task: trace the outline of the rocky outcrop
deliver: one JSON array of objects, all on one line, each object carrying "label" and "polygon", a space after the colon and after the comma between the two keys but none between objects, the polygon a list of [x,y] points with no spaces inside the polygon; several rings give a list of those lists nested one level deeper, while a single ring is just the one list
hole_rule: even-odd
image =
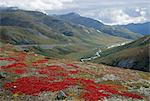
[{"label": "rocky outcrop", "polygon": [[[127,68],[127,69],[134,69],[134,70],[146,71],[146,72],[150,72],[150,67],[147,65],[146,61],[144,62],[141,61],[141,63],[136,59],[134,58],[121,59],[121,60],[119,60],[113,64],[114,66],[122,67],[122,68]],[[143,60],[144,61],[144,60]],[[141,64],[142,63],[142,64]]]},{"label": "rocky outcrop", "polygon": [[132,68],[135,64],[135,60],[133,59],[127,58],[129,59],[124,59],[120,60],[117,64],[117,66],[121,67],[125,67]]}]

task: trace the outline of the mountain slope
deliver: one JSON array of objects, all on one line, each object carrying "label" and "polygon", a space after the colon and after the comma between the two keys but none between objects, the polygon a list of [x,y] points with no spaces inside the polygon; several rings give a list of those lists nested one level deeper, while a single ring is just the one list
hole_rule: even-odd
[{"label": "mountain slope", "polygon": [[63,15],[57,16],[60,18],[65,20],[66,21],[72,21],[70,22],[74,23],[86,26],[86,27],[90,27],[98,30],[99,29],[103,26],[104,26],[104,24],[96,20],[89,18],[83,17],[76,13],[72,13],[74,12],[70,13],[69,13],[65,15]]},{"label": "mountain slope", "polygon": [[[56,40],[59,38],[60,40],[61,41],[63,41],[63,40],[67,42],[67,38],[63,37],[63,36],[58,34],[52,30],[47,26],[37,21],[38,18],[37,18],[31,14],[33,14],[38,16],[41,15],[41,17],[46,15],[45,14],[38,12],[31,12],[19,10],[7,10],[9,11],[4,11],[0,12],[1,18],[0,17],[1,23],[0,22],[1,28],[1,38],[4,43],[5,41],[14,44],[28,44],[39,43],[43,43],[43,41],[39,39],[41,39],[45,40],[45,43],[51,43],[58,42],[59,40]],[[24,41],[25,40],[27,41]]]},{"label": "mountain slope", "polygon": [[111,26],[105,25],[98,21],[90,18],[83,17],[78,14],[74,13],[68,13],[70,14],[62,15],[58,15],[57,17],[66,21],[71,22],[77,24],[83,25],[87,27],[93,28],[102,32],[105,33],[115,36],[117,36],[130,39],[136,39],[142,36],[142,35],[135,33],[132,32],[127,29],[116,26]]},{"label": "mountain slope", "polygon": [[109,65],[122,67],[127,68],[138,70],[146,71],[150,71],[149,62],[149,57],[150,59],[149,55],[150,41],[150,36],[146,36],[144,37],[143,37],[137,40],[125,45],[118,47],[109,49],[101,53],[101,57],[95,60],[94,61],[94,62],[99,63],[103,63]]},{"label": "mountain slope", "polygon": [[131,31],[136,33],[140,33],[141,34],[146,35],[150,34],[150,22],[145,22],[147,23],[143,23],[133,24],[134,23],[126,25],[122,25],[122,27],[126,28]]},{"label": "mountain slope", "polygon": [[[5,31],[6,29],[6,27],[12,27],[18,29],[19,29],[24,32],[27,32],[34,35],[36,34],[40,34],[51,39],[58,41],[59,38],[59,41],[64,42],[60,39],[66,39],[66,42],[72,41],[71,42],[77,41],[76,42],[80,41],[84,42],[85,41],[89,43],[91,43],[90,41],[93,39],[95,39],[95,41],[98,41],[102,39],[100,38],[104,38],[104,39],[108,37],[112,38],[117,39],[117,37],[114,37],[104,33],[99,32],[93,29],[88,28],[81,26],[76,25],[66,22],[50,16],[48,16],[40,12],[31,11],[16,10],[12,11],[6,11],[1,12],[1,22],[0,24],[4,30],[4,32],[2,29],[2,34],[10,30]],[[96,44],[99,42],[94,42],[94,41],[92,42]],[[96,38],[97,36],[97,40]],[[99,37],[100,39],[98,39]]]},{"label": "mountain slope", "polygon": [[97,31],[91,28],[88,28],[83,26],[77,25],[64,21],[52,16],[49,16],[40,12],[34,11],[14,10],[9,10],[11,9],[7,10],[1,10],[0,13],[1,17],[0,18],[1,22],[0,24],[1,38],[1,42],[5,43],[9,43],[18,45],[27,44],[32,44],[39,45],[41,44],[46,45],[50,45],[59,44],[55,46],[58,46],[51,49],[52,48],[41,49],[40,47],[36,47],[36,51],[38,48],[38,52],[42,53],[46,53],[51,56],[53,53],[56,56],[61,54],[61,56],[67,55],[68,57],[71,55],[72,56],[80,56],[79,54],[91,49],[96,47],[99,46],[103,47],[111,43],[115,43],[122,42],[126,41],[128,39],[117,37],[115,37],[108,34]]}]

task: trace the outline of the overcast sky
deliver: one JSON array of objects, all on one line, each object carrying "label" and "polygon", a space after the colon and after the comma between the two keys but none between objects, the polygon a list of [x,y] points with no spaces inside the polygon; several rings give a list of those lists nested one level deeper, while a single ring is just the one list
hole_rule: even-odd
[{"label": "overcast sky", "polygon": [[112,25],[117,24],[139,23],[150,21],[150,0],[0,0],[0,6],[5,6],[10,7],[15,6],[21,9],[32,10],[36,10],[52,14],[61,14],[65,13],[74,12],[81,14],[80,15],[96,19],[106,24]]}]

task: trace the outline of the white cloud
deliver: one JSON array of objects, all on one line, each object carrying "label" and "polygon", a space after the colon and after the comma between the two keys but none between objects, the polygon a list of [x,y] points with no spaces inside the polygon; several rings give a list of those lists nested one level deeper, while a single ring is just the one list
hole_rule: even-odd
[{"label": "white cloud", "polygon": [[64,3],[68,3],[74,1],[72,0],[0,0],[0,6],[13,7],[11,6],[15,7],[13,6],[20,8],[20,9],[31,10],[37,10],[45,12],[47,10],[51,10],[60,9],[64,8]]},{"label": "white cloud", "polygon": [[140,8],[138,12],[139,12],[139,15],[137,16],[134,15],[134,12],[132,13],[133,15],[127,13],[122,9],[106,9],[102,11],[101,11],[98,16],[98,19],[102,19],[100,20],[106,24],[112,25],[121,24],[135,23],[139,23],[147,21],[149,19],[146,19],[145,14],[146,16],[146,12],[145,11],[141,11]]},{"label": "white cloud", "polygon": [[15,6],[21,9],[30,10],[35,10],[45,12],[52,14],[60,14],[72,12],[76,12],[84,16],[93,18],[103,22],[103,23],[112,25],[117,24],[139,23],[142,22],[150,21],[150,1],[148,0],[0,0],[0,6],[5,6],[10,7]]},{"label": "white cloud", "polygon": [[150,20],[149,10],[146,8],[138,7],[134,7],[128,8],[130,7],[126,8],[128,7],[114,7],[112,8],[107,8],[92,10],[90,10],[86,12],[82,12],[80,13],[84,16],[87,16],[93,18],[94,18],[106,24],[111,25],[115,25],[118,24],[116,25],[120,24],[119,25],[131,23],[140,23],[150,21],[149,18]]}]

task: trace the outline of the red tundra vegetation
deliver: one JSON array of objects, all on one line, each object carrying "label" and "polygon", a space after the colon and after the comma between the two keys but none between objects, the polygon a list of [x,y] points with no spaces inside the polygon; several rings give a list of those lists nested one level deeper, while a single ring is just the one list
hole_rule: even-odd
[{"label": "red tundra vegetation", "polygon": [[44,60],[38,60],[34,62],[32,62],[32,66],[39,66],[40,64],[47,63],[49,61],[46,59],[42,59]]},{"label": "red tundra vegetation", "polygon": [[[46,59],[42,59],[31,63],[33,67],[40,67],[38,68],[34,68],[36,73],[44,75],[46,75],[46,77],[34,76],[30,76],[18,78],[15,81],[4,84],[4,88],[9,90],[14,94],[23,94],[36,96],[37,95],[41,92],[47,92],[51,91],[51,92],[63,90],[71,86],[75,86],[77,85],[81,87],[82,89],[82,91],[80,97],[81,97],[88,101],[98,101],[99,99],[103,99],[104,97],[108,97],[115,94],[116,95],[117,95],[134,98],[138,99],[142,99],[142,96],[136,94],[121,90],[123,87],[123,86],[111,84],[96,84],[94,80],[79,78],[74,78],[69,76],[80,73],[90,73],[94,75],[95,73],[92,71],[86,69],[81,71],[82,70],[78,70],[80,67],[70,63],[66,64],[66,67],[63,67],[58,65],[40,66],[40,64],[46,63],[49,61]],[[17,58],[0,58],[0,61],[4,61],[2,60],[9,61],[15,61],[15,63],[6,65],[4,66],[0,66],[1,71],[8,69],[9,72],[18,74],[19,75],[26,73],[28,65],[23,62],[25,60],[26,56],[26,54],[24,53],[20,53]],[[73,69],[68,69],[68,67],[73,67]],[[58,76],[63,78],[59,79],[57,78]],[[9,70],[9,69],[13,69],[11,70]]]},{"label": "red tundra vegetation", "polygon": [[82,85],[83,91],[80,97],[82,97],[89,101],[96,101],[105,97],[111,96],[111,94],[114,94],[129,97],[134,98],[141,99],[142,97],[138,95],[133,93],[123,92],[118,91],[115,89],[117,89],[121,86],[111,85],[112,86],[105,84],[99,84],[93,83],[95,82],[91,80],[87,80],[80,78],[66,78],[60,81],[51,82],[56,79],[55,78],[51,78],[49,77],[45,78],[35,77],[37,76],[34,76],[30,77],[24,77],[16,79],[16,82],[6,83],[4,87],[7,89],[11,90],[12,93],[32,95],[37,95],[41,92],[46,91],[50,91],[54,92],[55,91],[59,91],[69,87],[70,86],[80,85],[78,84],[80,83],[81,87]]}]

